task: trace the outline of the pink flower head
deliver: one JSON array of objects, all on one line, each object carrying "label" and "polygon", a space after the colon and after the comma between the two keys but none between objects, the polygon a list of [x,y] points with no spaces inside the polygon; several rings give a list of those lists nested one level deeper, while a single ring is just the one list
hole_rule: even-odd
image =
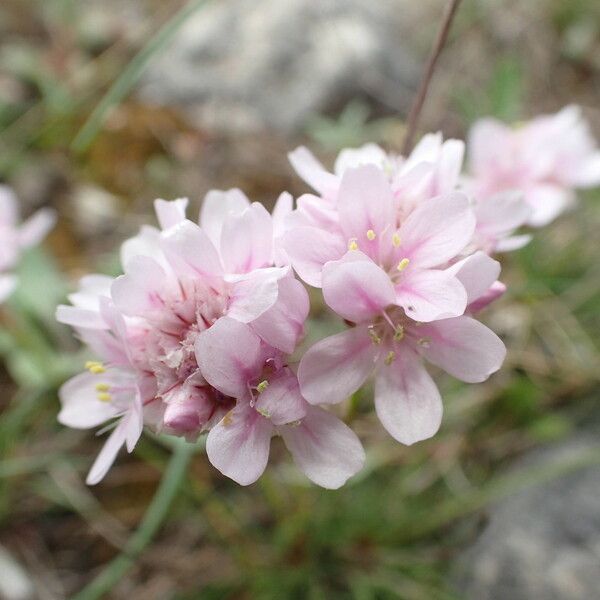
[{"label": "pink flower head", "polygon": [[[336,292],[348,298],[352,297],[351,305],[337,313],[351,321],[359,321],[363,310],[369,311],[371,299],[353,295],[353,285],[370,287],[369,281],[381,282],[379,290],[388,305],[402,307],[413,320],[427,321],[464,314],[468,297],[461,283],[446,267],[471,241],[475,225],[475,218],[466,197],[458,192],[422,201],[406,218],[399,222],[398,202],[384,173],[372,165],[346,170],[343,176],[337,198],[336,219],[328,229],[311,226],[297,226],[284,235],[285,248],[296,272],[309,284],[322,287],[326,302],[332,301],[332,282],[342,281]],[[341,260],[336,270],[326,263]],[[327,282],[324,269],[328,269]]]},{"label": "pink flower head", "polygon": [[484,201],[498,193],[512,190],[523,193],[526,201],[531,208],[528,224],[537,227],[546,225],[574,203],[574,189],[593,187],[600,184],[600,153],[578,106],[569,106],[555,114],[540,116],[522,125],[512,128],[494,119],[482,119],[472,127],[469,137],[470,179],[469,187],[476,198],[480,198]]},{"label": "pink flower head", "polygon": [[301,337],[309,308],[307,292],[286,267],[274,269],[273,224],[262,205],[250,204],[238,190],[209,193],[200,216],[204,229],[185,219],[186,200],[155,202],[162,231],[147,227],[137,236],[125,242],[121,251],[125,274],[114,280],[99,275],[83,278],[79,292],[70,296],[72,306],[59,307],[56,317],[74,327],[100,360],[88,363],[88,371],[73,378],[61,388],[61,422],[74,427],[95,427],[106,421],[117,420],[115,428],[87,477],[90,484],[100,481],[125,443],[131,452],[145,424],[154,430],[195,439],[201,431],[210,431],[206,446],[209,460],[225,474],[244,485],[254,482],[265,469],[272,435],[281,435],[299,467],[315,482],[327,488],[337,488],[361,468],[365,456],[357,436],[331,413],[308,404],[300,394],[298,381],[287,360]]},{"label": "pink flower head", "polygon": [[[333,403],[342,401],[360,388],[371,374],[375,374],[375,405],[378,417],[389,433],[400,442],[410,444],[431,437],[439,429],[442,413],[442,401],[438,390],[422,363],[422,357],[463,381],[480,383],[500,367],[505,355],[505,348],[501,340],[489,329],[471,317],[462,316],[423,323],[409,317],[407,312],[393,302],[397,294],[387,274],[368,257],[360,252],[352,252],[339,261],[328,262],[323,272],[323,288],[325,300],[331,308],[355,326],[346,331],[317,342],[302,358],[298,373],[302,395],[311,403]],[[450,269],[463,286],[469,303],[475,303],[480,296],[486,294],[497,278],[500,264],[480,252],[457,263]]]},{"label": "pink flower head", "polygon": [[55,221],[54,211],[47,209],[40,210],[20,225],[19,203],[13,191],[5,185],[0,185],[0,302],[4,301],[13,291],[17,283],[15,275],[6,272],[15,267],[23,250],[39,244],[54,225]]}]

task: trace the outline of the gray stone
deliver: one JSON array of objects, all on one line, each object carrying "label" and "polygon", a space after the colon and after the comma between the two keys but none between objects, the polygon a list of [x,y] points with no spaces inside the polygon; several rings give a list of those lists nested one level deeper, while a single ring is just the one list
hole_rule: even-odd
[{"label": "gray stone", "polygon": [[[207,4],[187,21],[175,40],[149,68],[138,91],[144,100],[156,103],[184,107],[202,127],[246,132],[268,127],[288,132],[301,127],[310,115],[342,106],[353,97],[362,96],[404,111],[409,104],[420,73],[419,60],[405,42],[416,37],[406,33],[427,14],[428,1],[416,3],[409,0],[383,0],[376,2],[357,0],[232,0]],[[425,26],[425,34],[430,37],[433,33]]]},{"label": "gray stone", "polygon": [[[501,502],[491,510],[489,523],[479,538],[459,561],[457,587],[467,600],[591,600],[600,598],[600,466],[589,466],[571,472],[544,484],[525,489]],[[535,452],[520,463],[525,468],[544,469],[595,451],[600,452],[600,442],[598,436],[583,436],[560,446]]]}]

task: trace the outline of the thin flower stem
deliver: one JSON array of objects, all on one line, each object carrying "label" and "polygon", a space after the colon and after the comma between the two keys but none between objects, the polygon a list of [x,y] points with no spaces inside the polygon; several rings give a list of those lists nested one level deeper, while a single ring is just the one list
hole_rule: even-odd
[{"label": "thin flower stem", "polygon": [[449,0],[447,4],[442,23],[428,60],[417,94],[410,111],[407,121],[407,127],[402,152],[406,156],[411,148],[416,131],[418,120],[424,104],[432,77],[439,57],[446,42],[451,26],[454,17],[456,13],[461,0]]},{"label": "thin flower stem", "polygon": [[176,445],[169,463],[156,492],[136,532],[130,537],[121,554],[111,561],[105,569],[81,591],[72,598],[72,600],[96,600],[104,597],[119,581],[150,542],[161,526],[184,477],[190,459],[196,449],[195,445],[180,440]]}]

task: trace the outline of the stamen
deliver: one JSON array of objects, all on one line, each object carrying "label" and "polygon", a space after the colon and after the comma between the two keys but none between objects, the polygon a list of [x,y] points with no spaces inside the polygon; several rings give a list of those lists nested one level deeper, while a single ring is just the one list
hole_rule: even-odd
[{"label": "stamen", "polygon": [[110,386],[108,384],[104,383],[99,383],[95,385],[95,389],[99,392],[107,392],[110,390]]},{"label": "stamen", "polygon": [[371,229],[369,229],[366,234],[367,238],[369,241],[373,241],[376,237],[376,233]]},{"label": "stamen", "polygon": [[390,366],[394,360],[395,360],[396,356],[394,351],[389,351],[387,355],[384,360],[385,364],[388,366]]},{"label": "stamen", "polygon": [[91,372],[93,374],[100,374],[105,372],[106,370],[102,363],[97,361],[87,361],[85,364],[85,368]]},{"label": "stamen", "polygon": [[112,398],[111,394],[106,392],[99,392],[97,395],[98,400],[102,401],[103,402],[109,402],[113,399]]},{"label": "stamen", "polygon": [[256,408],[257,412],[266,418],[270,418],[271,416],[271,415],[266,409]]},{"label": "stamen", "polygon": [[408,258],[404,258],[400,260],[397,266],[397,270],[400,272],[401,272],[409,265],[410,261]]},{"label": "stamen", "polygon": [[222,420],[224,426],[228,426],[231,425],[233,419],[232,418],[232,414],[233,410],[231,410],[227,413],[226,413]]},{"label": "stamen", "polygon": [[394,335],[394,340],[397,341],[401,341],[404,337],[405,333],[404,331],[404,327],[401,325],[397,325],[396,328]]},{"label": "stamen", "polygon": [[258,392],[259,393],[260,393],[264,392],[267,388],[269,384],[270,383],[266,380],[263,380],[258,384],[256,388]]},{"label": "stamen", "polygon": [[426,337],[421,337],[417,342],[420,346],[424,348],[428,348],[430,347],[431,339],[432,338]]},{"label": "stamen", "polygon": [[358,250],[359,247],[357,242],[357,238],[351,238],[348,243],[348,248],[349,250],[354,251]]},{"label": "stamen", "polygon": [[398,248],[401,244],[401,240],[400,236],[397,231],[396,233],[393,234],[392,239],[392,243],[395,248]]},{"label": "stamen", "polygon": [[370,338],[374,344],[380,344],[382,340],[380,336],[378,335],[373,326],[369,326],[368,330]]}]

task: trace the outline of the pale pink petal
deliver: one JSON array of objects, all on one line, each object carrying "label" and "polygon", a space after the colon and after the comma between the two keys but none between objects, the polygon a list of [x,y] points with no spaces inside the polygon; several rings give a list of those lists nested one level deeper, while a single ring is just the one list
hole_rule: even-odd
[{"label": "pale pink petal", "polygon": [[165,305],[163,297],[168,280],[166,274],[159,264],[150,257],[138,256],[129,261],[126,274],[117,277],[111,287],[111,295],[117,308],[124,314],[131,316],[139,316],[162,309]]},{"label": "pale pink petal", "polygon": [[169,262],[176,272],[182,275],[220,276],[223,271],[218,253],[206,234],[198,225],[186,220],[162,233],[161,238],[161,244]]},{"label": "pale pink petal", "polygon": [[247,273],[255,269],[267,266],[271,263],[272,255],[273,228],[271,216],[262,204],[255,202],[241,213],[229,216],[224,222],[221,234],[220,247],[220,252],[226,272],[231,273]]},{"label": "pale pink petal", "polygon": [[296,426],[283,426],[278,429],[297,466],[302,470],[311,481],[327,489],[337,489],[345,484],[347,480],[362,469],[365,459],[365,454],[359,439],[353,431],[339,419],[330,413],[318,407],[309,407],[306,415],[300,424]]},{"label": "pale pink petal", "polygon": [[35,213],[20,226],[19,231],[19,240],[21,247],[27,248],[39,244],[46,236],[54,226],[56,222],[56,212],[51,209],[41,209]]},{"label": "pale pink petal", "polygon": [[236,215],[241,213],[250,206],[250,202],[244,193],[236,187],[227,191],[213,190],[209,191],[205,197],[201,208],[199,221],[200,225],[214,245],[218,248],[220,243],[222,227],[224,222],[231,216]]},{"label": "pale pink petal", "polygon": [[85,309],[67,305],[59,305],[56,310],[55,317],[58,322],[77,328],[81,328],[99,330],[105,330],[109,328],[108,324],[104,320],[97,309]]},{"label": "pale pink petal", "polygon": [[343,175],[345,171],[351,168],[355,168],[366,165],[374,165],[382,169],[389,161],[388,156],[384,150],[376,144],[369,143],[357,148],[347,148],[342,150],[339,154],[335,162],[334,168],[334,172],[339,178]]},{"label": "pale pink petal", "polygon": [[301,226],[287,231],[284,236],[284,247],[291,260],[294,269],[307,284],[317,287],[321,287],[321,273],[324,263],[341,258],[347,250],[347,242],[325,230],[318,229],[314,227]]},{"label": "pale pink petal", "polygon": [[255,406],[256,410],[271,421],[275,425],[283,425],[289,423],[293,423],[301,419],[306,415],[307,407],[307,403],[301,394],[297,378],[292,372],[288,371],[283,373],[279,376],[269,380],[267,388],[258,395]]},{"label": "pale pink petal", "polygon": [[11,188],[0,183],[0,226],[13,227],[17,225],[20,217],[19,202],[15,194]]},{"label": "pale pink petal", "polygon": [[541,227],[548,224],[574,204],[575,200],[574,193],[570,190],[552,185],[540,184],[527,191],[526,196],[526,200],[532,208],[532,212],[527,223],[533,227]]},{"label": "pale pink petal", "polygon": [[359,326],[329,337],[318,342],[305,353],[300,363],[298,374],[302,395],[312,404],[333,404],[343,401],[359,389],[373,370],[380,351],[379,346],[373,343],[366,327]]},{"label": "pale pink petal", "polygon": [[160,243],[160,231],[154,227],[144,225],[140,229],[139,234],[126,240],[121,247],[120,254],[122,266],[126,268],[129,261],[136,256],[147,256],[152,258],[165,268],[166,262]]},{"label": "pale pink petal", "polygon": [[286,230],[286,223],[289,216],[293,210],[293,197],[287,192],[282,192],[278,198],[272,212],[273,234],[273,261],[276,266],[290,265],[290,261],[283,246],[283,236]]},{"label": "pale pink petal", "polygon": [[304,226],[314,227],[331,232],[338,232],[342,235],[339,226],[339,220],[337,210],[333,204],[320,197],[310,194],[304,194],[297,199],[297,209],[291,213],[286,220],[287,230],[297,227]]},{"label": "pale pink petal", "polygon": [[278,296],[279,281],[289,273],[289,267],[271,267],[257,270],[244,275],[227,278],[231,285],[229,296],[229,303],[227,312],[228,316],[241,322],[248,323],[255,320],[276,304]]},{"label": "pale pink petal", "polygon": [[463,140],[449,139],[442,144],[437,174],[436,189],[436,194],[447,194],[451,192],[456,188],[463,165],[465,146]]},{"label": "pale pink petal", "polygon": [[118,415],[119,411],[112,403],[99,400],[96,386],[100,383],[106,383],[105,379],[88,372],[84,372],[68,380],[59,390],[59,397],[62,406],[58,416],[59,422],[70,427],[80,429],[86,429],[95,427]]},{"label": "pale pink petal", "polygon": [[475,207],[475,211],[477,222],[477,230],[483,234],[497,237],[501,237],[509,234],[526,223],[532,212],[531,208],[524,199],[522,192],[509,191],[496,194],[488,198],[481,200]]},{"label": "pale pink petal", "polygon": [[584,159],[577,169],[576,174],[573,180],[573,186],[580,188],[588,188],[600,186],[600,151],[595,151]]},{"label": "pale pink petal", "polygon": [[269,420],[265,418],[253,409],[246,403],[240,403],[231,411],[210,431],[206,441],[206,450],[209,461],[221,472],[241,485],[248,485],[254,483],[263,473],[267,465],[273,428]]},{"label": "pale pink petal", "polygon": [[521,235],[511,236],[501,240],[497,243],[495,248],[496,252],[507,252],[517,250],[527,245],[531,240],[533,236],[529,234],[525,234]]},{"label": "pale pink petal", "polygon": [[419,141],[406,160],[403,166],[403,171],[407,171],[422,163],[435,163],[438,159],[442,148],[443,138],[440,132],[425,134]]},{"label": "pale pink petal", "polygon": [[323,293],[324,299],[328,306],[344,319],[357,323],[363,322],[371,319],[389,305],[394,303],[396,294],[388,274],[361,252],[348,252],[346,256],[340,260],[327,263],[323,269],[322,280]]},{"label": "pale pink petal", "polygon": [[129,357],[120,340],[106,330],[93,329],[81,327],[77,329],[78,335],[83,343],[91,349],[94,355],[99,357],[103,361],[115,366],[130,367]]},{"label": "pale pink petal", "polygon": [[461,282],[467,293],[467,302],[470,303],[482,296],[497,279],[500,273],[501,267],[499,262],[491,258],[482,251],[478,251],[471,255],[449,267],[446,272],[452,274]]},{"label": "pale pink petal", "polygon": [[442,320],[427,324],[423,324],[419,329],[419,333],[426,342],[420,345],[422,353],[429,361],[445,370],[451,375],[466,382],[473,383],[484,381],[502,365],[506,354],[506,348],[501,339],[487,327],[478,321],[469,317],[463,316],[458,318]]},{"label": "pale pink petal", "polygon": [[260,375],[263,360],[259,337],[246,325],[224,316],[199,335],[195,345],[195,353],[198,365],[204,378],[214,387],[227,396],[238,398],[244,397],[248,390],[248,383]]},{"label": "pale pink petal", "polygon": [[445,271],[429,270],[421,271],[408,271],[402,274],[399,282],[396,286],[396,303],[403,308],[408,316],[413,320],[426,322],[463,314],[467,304],[467,294],[461,282],[455,277]]},{"label": "pale pink petal", "polygon": [[278,297],[274,305],[251,322],[251,327],[260,337],[270,345],[288,354],[292,353],[304,332],[304,323],[309,313],[309,300],[308,295],[303,285],[290,275],[279,280],[278,285]]},{"label": "pale pink petal", "polygon": [[167,229],[185,220],[188,203],[188,198],[180,198],[171,201],[167,201],[162,199],[158,199],[154,201],[154,207],[161,229]]},{"label": "pale pink petal", "polygon": [[17,286],[18,280],[16,276],[8,274],[0,275],[0,302],[2,302],[8,298],[13,292]]},{"label": "pale pink petal", "polygon": [[338,194],[338,209],[341,228],[348,239],[355,238],[361,250],[378,244],[379,237],[371,240],[366,236],[370,230],[378,237],[387,229],[394,226],[394,198],[388,178],[382,170],[371,164],[347,170],[342,177]]},{"label": "pale pink petal", "polygon": [[288,154],[288,158],[293,168],[299,176],[314,189],[322,194],[330,193],[336,189],[338,184],[338,180],[336,176],[328,172],[307,148],[301,146]]},{"label": "pale pink petal", "polygon": [[143,431],[143,408],[138,388],[136,391],[135,396],[133,399],[130,407],[127,412],[123,417],[126,429],[126,446],[128,453],[132,452]]},{"label": "pale pink petal", "polygon": [[127,424],[122,418],[105,443],[97,457],[86,479],[87,485],[94,485],[100,482],[104,477],[114,462],[119,451],[125,443],[127,432]]},{"label": "pale pink petal", "polygon": [[472,314],[477,313],[502,296],[506,291],[506,285],[499,281],[495,281],[486,292],[474,301],[469,304],[467,308],[467,311]]},{"label": "pale pink petal", "polygon": [[389,365],[382,365],[376,377],[375,388],[375,405],[377,416],[387,431],[397,440],[404,444],[410,445],[433,436],[438,430],[442,419],[443,407],[440,394],[434,382],[423,366],[420,358],[406,347],[402,352],[398,352],[394,361]]},{"label": "pale pink petal", "polygon": [[110,291],[114,278],[103,275],[93,274],[84,276],[79,280],[79,289],[74,293],[68,295],[68,299],[74,306],[91,310],[99,310],[99,300],[101,296],[110,297]]},{"label": "pale pink petal", "polygon": [[475,216],[465,195],[458,192],[449,195],[425,200],[419,203],[400,228],[401,245],[399,251],[399,256],[409,258],[412,267],[429,268],[441,265],[453,258],[471,241],[475,227]]},{"label": "pale pink petal", "polygon": [[499,156],[506,152],[510,152],[510,141],[512,134],[511,129],[499,121],[487,118],[478,121],[471,127],[468,138],[469,158],[470,167],[473,173],[477,174],[487,172],[487,170],[496,166]]}]

